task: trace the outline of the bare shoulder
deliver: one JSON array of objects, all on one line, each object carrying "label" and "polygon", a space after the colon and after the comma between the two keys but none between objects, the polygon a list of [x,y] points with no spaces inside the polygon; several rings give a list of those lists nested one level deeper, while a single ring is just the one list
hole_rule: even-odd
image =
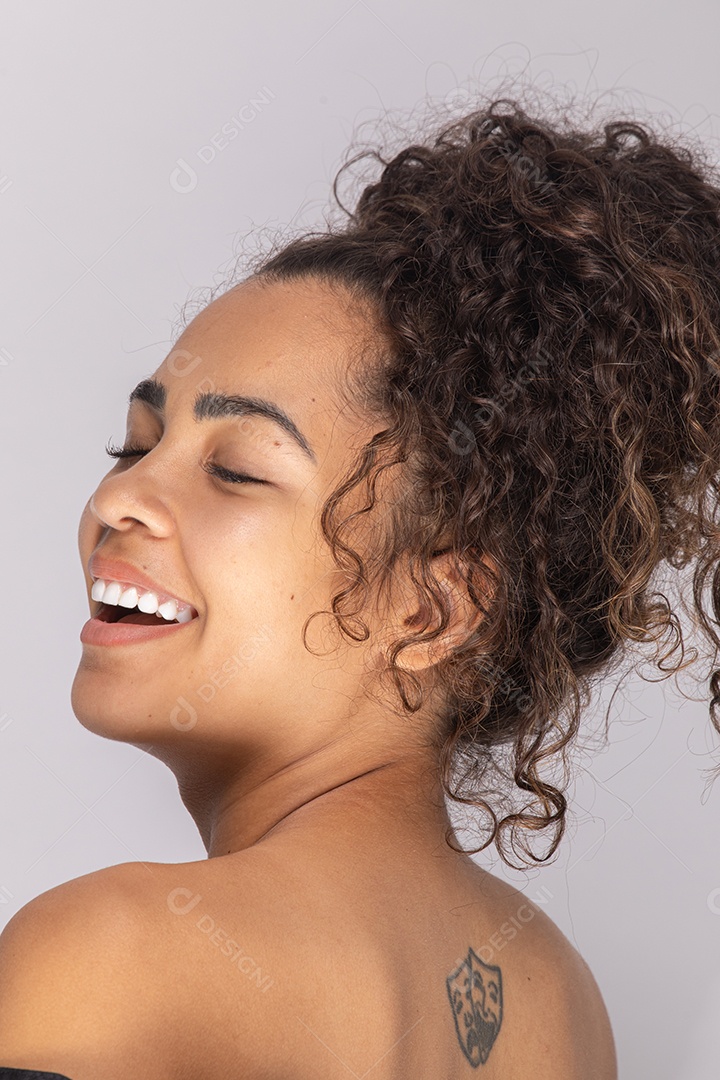
[{"label": "bare shoulder", "polygon": [[[282,885],[280,868],[249,853],[228,863],[221,859],[180,864],[124,863],[73,879],[37,896],[13,916],[0,936],[0,1065],[57,1071],[78,1080],[135,1080],[152,1066],[153,1080],[193,1080],[256,1067],[278,1041],[269,1038],[277,1023],[277,992],[271,993],[281,965],[287,971],[286,941],[262,898],[277,895]],[[292,1055],[292,1046],[283,1046],[284,1064]]]},{"label": "bare shoulder", "polygon": [[617,1080],[617,1063],[615,1045],[607,1009],[597,982],[585,960],[551,921],[541,911],[538,923],[547,921],[550,925],[538,939],[528,943],[524,989],[521,998],[524,1004],[524,1022],[528,1028],[528,1046],[530,1029],[535,1033],[536,1050],[533,1071],[538,1080],[563,1077],[587,1080]]},{"label": "bare shoulder", "polygon": [[493,876],[491,890],[496,908],[493,933],[486,936],[478,950],[480,962],[499,967],[506,992],[505,1034],[509,1036],[499,1056],[510,1075],[530,1073],[538,1080],[617,1080],[616,1049],[607,1010],[597,982],[585,960],[557,926],[535,902]]},{"label": "bare shoulder", "polygon": [[[442,877],[416,860],[381,875],[361,861],[329,875],[311,860],[266,847],[231,859],[174,868],[165,881],[166,952],[183,957],[194,973],[187,1000],[175,996],[194,1038],[186,1053],[212,1053],[215,1074],[232,1067],[217,1044],[207,1048],[192,1021],[192,1004],[201,983],[209,1028],[226,1032],[225,1046],[246,1048],[245,1067],[261,1060],[269,1075],[284,1075],[289,1059],[295,1062],[295,1076],[334,1076],[338,1058],[360,1076],[372,1066],[379,1076],[455,1075],[467,1066],[449,999],[448,980],[471,949],[486,967],[500,967],[503,994],[502,1013],[482,1074],[492,1080],[532,1075],[537,1080],[618,1080],[614,1041],[602,994],[586,962],[538,904],[484,870],[466,880]],[[294,1002],[280,1029],[276,1023],[278,1001]]]},{"label": "bare shoulder", "polygon": [[13,987],[19,987],[34,974],[33,963],[42,957],[42,967],[49,972],[57,965],[72,965],[77,970],[93,957],[98,968],[98,945],[101,940],[107,956],[128,956],[136,944],[142,921],[138,918],[140,897],[138,864],[122,864],[75,878],[48,890],[27,903],[10,920],[0,936],[0,962],[3,977],[0,981],[0,992],[3,996],[3,1006],[8,1007],[10,992],[8,981],[12,976]]},{"label": "bare shoulder", "polygon": [[152,867],[130,862],[91,873],[52,888],[29,902],[13,916],[0,936],[0,1063],[66,1072],[76,1080],[98,1075],[121,1076],[134,1065],[142,1071],[140,1052],[151,1036],[157,1040],[156,1021],[160,1006],[159,981],[145,961],[152,943],[152,921],[148,919],[146,880],[152,876]]},{"label": "bare shoulder", "polygon": [[[186,970],[168,968],[175,987],[173,997],[183,1022],[175,1037],[178,1044],[192,1032],[185,1050],[188,1061],[200,1050],[207,1070],[202,1075],[222,1075],[238,1066],[238,1047],[243,1047],[245,1070],[261,1061],[267,1075],[285,1075],[288,1061],[293,1060],[296,1076],[336,1076],[338,1058],[359,1076],[372,1067],[381,1076],[455,1075],[467,1066],[448,996],[448,979],[472,949],[481,964],[500,968],[503,998],[501,1020],[482,1074],[490,1080],[532,1075],[537,1080],[618,1080],[615,1047],[604,999],[587,963],[540,906],[501,880],[481,871],[465,885],[416,864],[411,881],[405,867],[381,875],[361,861],[329,876],[318,862],[267,847],[230,858],[167,868],[162,885],[163,926],[155,932],[164,954],[181,958]],[[200,987],[204,1003],[203,1026],[226,1034],[209,1046],[198,1029],[196,1003]],[[278,1001],[292,1001],[293,1009],[277,1027]]]},{"label": "bare shoulder", "polygon": [[[75,1080],[123,1080],[146,1074],[149,1061],[156,1080],[251,1074],[261,1062],[265,1075],[285,1075],[288,1061],[294,1061],[295,1076],[334,1077],[339,1055],[359,1076],[378,1060],[377,1075],[452,1075],[466,1065],[448,998],[447,978],[471,949],[479,964],[501,969],[503,1016],[482,1074],[490,1080],[529,1075],[542,1080],[617,1080],[614,1044],[602,996],[586,963],[543,911],[522,894],[489,875],[471,880],[461,893],[427,887],[408,890],[404,876],[384,877],[380,897],[365,872],[324,875],[267,851],[186,864],[122,864],[70,881],[37,897],[13,917],[0,938],[0,1063],[63,1072]],[[399,1073],[384,1052],[395,1043],[404,1057]],[[352,995],[336,993],[352,970]],[[289,1000],[294,1007],[278,1027],[278,1011]]]}]

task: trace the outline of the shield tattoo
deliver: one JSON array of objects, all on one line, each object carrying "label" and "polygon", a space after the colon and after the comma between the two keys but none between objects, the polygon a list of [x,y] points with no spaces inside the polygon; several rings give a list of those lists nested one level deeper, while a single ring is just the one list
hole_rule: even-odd
[{"label": "shield tattoo", "polygon": [[502,984],[500,967],[484,964],[470,947],[466,959],[447,979],[447,988],[459,1042],[468,1061],[474,1068],[486,1062],[501,1025],[502,1015]]}]

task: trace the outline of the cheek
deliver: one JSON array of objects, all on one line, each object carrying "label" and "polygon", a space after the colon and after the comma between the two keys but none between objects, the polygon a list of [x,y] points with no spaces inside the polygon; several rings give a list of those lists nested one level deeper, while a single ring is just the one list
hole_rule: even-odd
[{"label": "cheek", "polygon": [[181,540],[184,558],[206,607],[209,625],[214,632],[241,633],[260,622],[271,622],[279,634],[286,636],[317,606],[318,586],[327,575],[327,568],[317,565],[301,522],[271,519],[268,515],[249,509],[242,513],[228,514],[224,517],[215,514],[211,520],[199,514],[192,523],[185,520]]}]

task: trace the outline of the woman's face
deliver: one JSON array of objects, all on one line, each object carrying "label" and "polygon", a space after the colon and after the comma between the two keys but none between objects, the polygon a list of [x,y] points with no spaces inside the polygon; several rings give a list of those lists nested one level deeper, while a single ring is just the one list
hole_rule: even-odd
[{"label": "woman's face", "polygon": [[[304,648],[301,630],[308,614],[323,608],[343,583],[318,528],[322,504],[361,446],[385,425],[354,415],[337,391],[349,363],[368,338],[370,320],[341,293],[313,279],[273,284],[245,283],[211,303],[192,323],[152,378],[159,384],[153,406],[140,395],[129,406],[126,444],[150,449],[147,455],[118,461],[101,482],[82,513],[78,542],[89,596],[93,581],[87,565],[92,557],[123,560],[196,609],[197,617],[164,635],[129,644],[85,644],[72,689],[73,710],[84,726],[100,734],[167,752],[191,746],[225,754],[232,748],[271,761],[279,754],[290,760],[338,737],[353,716],[358,729],[373,710],[362,694],[364,679],[375,663],[374,643],[341,647],[327,615],[310,623],[307,640],[319,656]],[[295,435],[267,416],[251,414],[195,418],[192,407],[201,395],[210,393],[262,399],[285,413],[296,427]],[[209,462],[266,482],[234,483],[205,471]],[[100,605],[90,600],[93,615]]]}]

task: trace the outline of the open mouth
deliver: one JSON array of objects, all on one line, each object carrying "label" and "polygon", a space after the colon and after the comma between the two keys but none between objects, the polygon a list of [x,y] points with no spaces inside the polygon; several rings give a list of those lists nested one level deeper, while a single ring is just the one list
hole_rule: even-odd
[{"label": "open mouth", "polygon": [[116,605],[101,603],[100,607],[95,616],[99,621],[114,623],[122,621],[136,625],[155,625],[166,623],[171,624],[178,623],[178,619],[168,620],[154,613],[141,612],[137,606],[133,608],[127,608]]}]

